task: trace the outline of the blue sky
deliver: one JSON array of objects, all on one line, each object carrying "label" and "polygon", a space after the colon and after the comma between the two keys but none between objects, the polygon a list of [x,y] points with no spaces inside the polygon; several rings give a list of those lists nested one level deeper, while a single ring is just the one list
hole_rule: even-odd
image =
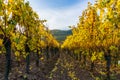
[{"label": "blue sky", "polygon": [[43,0],[45,1],[41,1],[43,2],[45,6],[47,6],[51,8],[58,8],[58,9],[71,6],[77,3],[78,2],[80,1],[78,0]]},{"label": "blue sky", "polygon": [[47,26],[51,29],[57,29],[66,30],[70,28],[68,26],[76,25],[79,20],[79,18],[78,18],[82,13],[82,12],[86,7],[87,9],[87,3],[90,2],[93,4],[96,1],[92,0],[27,0],[29,1],[31,6],[32,6],[34,11],[35,11],[39,14],[40,18],[41,19],[45,19],[48,21],[44,24]]}]

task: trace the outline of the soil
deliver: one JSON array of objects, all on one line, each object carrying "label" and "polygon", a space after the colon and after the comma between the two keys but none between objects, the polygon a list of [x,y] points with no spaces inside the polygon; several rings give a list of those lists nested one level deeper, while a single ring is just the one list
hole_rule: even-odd
[{"label": "soil", "polygon": [[[34,57],[31,61],[30,68],[30,73],[28,74],[26,74],[25,69],[25,62],[22,62],[19,67],[16,61],[13,60],[12,63],[12,69],[9,75],[9,80],[107,80],[103,77],[105,77],[104,72],[103,75],[97,70],[99,69],[95,69],[95,71],[91,72],[91,71],[82,67],[81,68],[80,62],[74,59],[69,55],[65,53],[61,53],[59,54],[58,54],[51,58],[47,60],[44,60],[46,59],[40,61],[39,66],[40,67],[36,67]],[[3,53],[1,56],[0,54],[0,80],[4,80],[5,64],[5,57]],[[120,73],[115,74],[117,75],[111,75],[114,77],[116,77],[110,80],[120,80]],[[119,68],[116,70],[120,72]],[[100,67],[99,65],[98,68]],[[104,78],[99,78],[102,77]]]}]

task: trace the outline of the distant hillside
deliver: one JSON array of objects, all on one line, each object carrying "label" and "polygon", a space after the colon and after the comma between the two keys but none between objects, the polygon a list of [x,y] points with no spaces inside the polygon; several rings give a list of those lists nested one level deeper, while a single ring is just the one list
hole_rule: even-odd
[{"label": "distant hillside", "polygon": [[61,42],[63,41],[67,38],[65,37],[72,34],[72,31],[70,30],[51,30],[52,35],[57,39],[55,40],[59,40],[57,41]]}]

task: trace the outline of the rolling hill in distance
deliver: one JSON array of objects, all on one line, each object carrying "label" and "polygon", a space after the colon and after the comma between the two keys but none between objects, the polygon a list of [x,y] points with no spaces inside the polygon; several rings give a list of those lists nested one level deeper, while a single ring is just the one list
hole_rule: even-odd
[{"label": "rolling hill in distance", "polygon": [[57,41],[61,43],[62,42],[66,39],[66,37],[72,34],[72,31],[70,30],[65,30],[53,29],[55,30],[51,30],[52,35],[56,38]]}]

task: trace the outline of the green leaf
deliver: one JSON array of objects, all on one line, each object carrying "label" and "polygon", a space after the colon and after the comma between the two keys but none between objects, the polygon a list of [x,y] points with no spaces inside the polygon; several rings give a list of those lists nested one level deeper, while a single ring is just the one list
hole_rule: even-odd
[{"label": "green leaf", "polygon": [[19,38],[16,38],[15,41],[18,45],[19,42]]}]

